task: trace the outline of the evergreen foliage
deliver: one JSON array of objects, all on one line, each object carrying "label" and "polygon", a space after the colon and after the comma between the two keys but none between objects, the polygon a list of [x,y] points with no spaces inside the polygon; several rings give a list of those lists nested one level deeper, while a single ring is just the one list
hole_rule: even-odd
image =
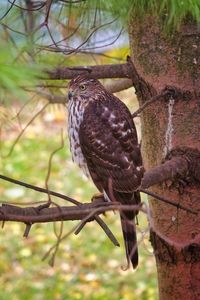
[{"label": "evergreen foliage", "polygon": [[163,21],[164,28],[168,31],[178,30],[180,26],[188,17],[199,23],[200,23],[200,1],[198,0],[142,0],[132,0],[132,10],[135,17],[140,17],[147,13],[155,14],[161,17]]},{"label": "evergreen foliage", "polygon": [[[167,31],[170,30],[177,30],[183,21],[188,17],[192,17],[193,20],[200,23],[200,0],[111,0],[109,1],[103,0],[98,2],[101,9],[106,11],[111,12],[116,16],[120,16],[123,22],[127,22],[127,17],[129,12],[131,11],[136,19],[140,18],[149,13],[157,15],[163,17],[164,23],[164,27]],[[95,1],[90,0],[86,1],[87,5],[91,6],[91,1],[94,5]]]},{"label": "evergreen foliage", "polygon": [[[21,50],[15,48],[9,43],[2,43],[0,46],[0,75],[1,97],[2,102],[2,94],[7,93],[13,96],[20,97],[18,98],[24,97],[24,93],[22,87],[28,86],[30,87],[34,85],[38,80],[38,78],[42,78],[44,75],[42,71],[42,67],[34,63],[27,59],[27,54],[25,48],[21,47]],[[23,59],[21,57],[19,60],[19,53],[21,53],[24,52]],[[5,101],[9,98],[3,97],[4,101]]]}]

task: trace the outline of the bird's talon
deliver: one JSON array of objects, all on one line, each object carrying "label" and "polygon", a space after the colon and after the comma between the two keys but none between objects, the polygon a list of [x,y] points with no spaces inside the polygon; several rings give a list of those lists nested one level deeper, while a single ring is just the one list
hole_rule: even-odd
[{"label": "bird's talon", "polygon": [[93,195],[93,197],[91,198],[91,202],[92,202],[96,204],[103,204],[101,203],[105,202],[105,198],[104,198],[103,194],[97,194]]}]

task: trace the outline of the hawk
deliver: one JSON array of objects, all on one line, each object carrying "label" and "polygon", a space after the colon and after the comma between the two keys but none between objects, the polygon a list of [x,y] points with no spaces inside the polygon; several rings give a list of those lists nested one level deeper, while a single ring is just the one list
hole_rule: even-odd
[{"label": "hawk", "polygon": [[[138,142],[136,129],[130,112],[123,102],[105,89],[103,85],[97,80],[87,75],[80,75],[69,82],[68,103],[68,130],[70,145],[73,161],[78,164],[86,176],[90,176],[98,189],[104,196],[105,200],[115,199],[122,204],[128,205],[133,204],[141,204],[140,195],[137,190],[140,185],[144,171],[140,149]],[[135,218],[137,211],[120,212],[121,223],[127,259],[132,265],[135,269],[138,264],[138,258],[137,241],[135,225]],[[110,195],[109,180],[112,184],[112,195]]]}]

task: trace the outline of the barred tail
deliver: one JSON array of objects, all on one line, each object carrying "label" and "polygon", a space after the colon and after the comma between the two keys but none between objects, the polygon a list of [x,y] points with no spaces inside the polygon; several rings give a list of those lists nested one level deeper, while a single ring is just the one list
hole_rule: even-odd
[{"label": "barred tail", "polygon": [[[138,211],[124,211],[120,213],[122,231],[123,235],[126,254],[127,259],[128,263],[131,262],[134,269],[137,267],[138,263],[138,254],[137,241],[136,230],[135,219],[138,213]],[[129,193],[114,191],[114,195],[115,199],[124,205],[129,205],[131,204],[136,205],[140,205],[141,201],[140,194],[138,191],[131,193]]]},{"label": "barred tail", "polygon": [[135,226],[134,221],[127,218],[126,217],[125,215],[121,214],[120,215],[121,219],[121,223],[124,240],[125,247],[127,260],[130,262],[130,260],[134,269],[137,267],[138,263],[138,256],[137,239]]}]

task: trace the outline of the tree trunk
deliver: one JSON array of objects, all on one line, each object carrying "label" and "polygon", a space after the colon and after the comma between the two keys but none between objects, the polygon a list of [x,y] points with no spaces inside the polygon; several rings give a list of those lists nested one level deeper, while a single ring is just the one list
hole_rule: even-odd
[{"label": "tree trunk", "polygon": [[[200,35],[199,28],[189,19],[181,26],[180,31],[169,37],[162,30],[162,20],[154,16],[146,15],[143,20],[137,21],[134,16],[130,17],[129,29],[132,58],[140,79],[136,87],[136,92],[141,105],[153,96],[159,93],[168,86],[175,87],[179,92],[177,97],[172,98],[168,101],[158,101],[148,106],[141,115],[142,129],[142,146],[144,165],[147,170],[161,163],[172,149],[182,152],[191,153],[198,156],[200,149]],[[158,275],[159,296],[161,300],[186,299],[200,299],[200,219],[198,215],[194,215],[150,198],[150,206],[152,211],[151,228],[151,242],[155,253]],[[198,211],[200,207],[200,197],[198,185],[188,178],[183,181],[160,184],[153,187],[153,191],[181,203]]]}]

